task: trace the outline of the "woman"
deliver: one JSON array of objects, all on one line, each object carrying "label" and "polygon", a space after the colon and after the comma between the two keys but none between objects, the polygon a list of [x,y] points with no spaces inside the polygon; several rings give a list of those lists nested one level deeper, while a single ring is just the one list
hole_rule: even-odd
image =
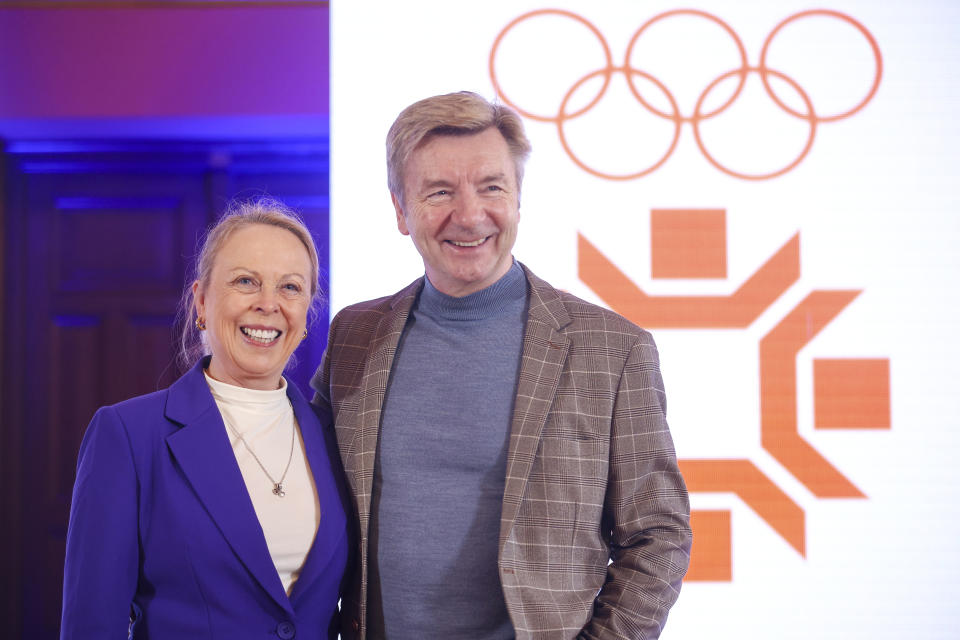
[{"label": "woman", "polygon": [[318,299],[318,259],[311,236],[297,216],[276,201],[258,201],[230,210],[209,233],[197,260],[195,282],[184,292],[185,323],[182,354],[197,363],[168,389],[98,410],[81,445],[68,530],[61,639],[118,638],[315,639],[336,637],[336,607],[348,549],[338,454],[328,418],[319,418],[295,386],[281,377],[291,355],[306,334],[308,314]]}]

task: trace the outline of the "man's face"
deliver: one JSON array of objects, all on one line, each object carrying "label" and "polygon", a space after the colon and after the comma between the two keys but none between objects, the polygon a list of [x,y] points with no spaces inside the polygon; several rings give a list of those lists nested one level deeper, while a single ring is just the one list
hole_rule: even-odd
[{"label": "man's face", "polygon": [[424,262],[426,274],[437,290],[452,296],[462,297],[493,284],[510,269],[519,218],[519,195],[514,163],[505,140],[497,128],[489,128],[480,133],[463,136],[435,136],[413,152],[405,166],[404,177],[404,204],[393,196],[399,231],[411,237]]}]

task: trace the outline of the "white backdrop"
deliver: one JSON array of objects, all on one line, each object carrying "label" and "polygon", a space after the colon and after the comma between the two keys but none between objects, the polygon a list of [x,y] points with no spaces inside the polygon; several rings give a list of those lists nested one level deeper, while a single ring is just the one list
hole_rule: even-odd
[{"label": "white backdrop", "polygon": [[[690,493],[693,509],[730,511],[729,577],[687,581],[664,634],[664,638],[955,638],[960,620],[960,555],[957,530],[960,523],[960,340],[957,336],[960,263],[960,135],[960,4],[950,1],[889,2],[838,0],[823,5],[828,12],[787,20],[810,7],[805,1],[718,1],[693,5],[622,0],[460,3],[427,0],[334,2],[331,14],[331,314],[348,303],[392,293],[424,272],[412,243],[397,232],[386,184],[383,137],[399,110],[421,97],[465,89],[497,97],[489,61],[499,34],[493,65],[503,100],[546,118],[577,111],[600,94],[607,42],[612,67],[622,70],[631,40],[644,23],[680,7],[702,11],[669,16],[648,24],[631,49],[630,75],[650,107],[669,113],[673,96],[677,118],[656,116],[632,95],[622,71],[609,71],[610,85],[591,109],[563,124],[567,153],[555,122],[524,118],[534,151],[527,167],[516,256],[553,284],[594,302],[619,308],[581,277],[580,236],[637,287],[650,296],[730,297],[780,249],[799,233],[799,277],[791,278],[739,326],[721,327],[712,310],[699,313],[697,328],[680,328],[664,318],[649,326],[658,342],[669,403],[668,417],[681,461],[747,460],[803,519],[790,536],[732,485]],[[761,445],[763,383],[757,345],[792,313],[803,315],[811,291],[860,291],[807,336],[795,357],[795,410],[789,415],[800,438],[865,497],[827,497],[803,477],[809,470]],[[726,271],[719,277],[656,277],[651,268],[651,212],[655,209],[721,209]],[[815,361],[887,362],[889,421],[870,428],[816,428]],[[765,61],[776,102],[765,91],[757,71],[746,72],[743,90],[725,110],[717,111],[734,93],[736,73],[704,92],[716,78],[739,68],[738,37],[749,69],[758,67],[765,42],[773,31]],[[705,153],[696,142],[692,120],[702,94],[701,113],[718,113],[699,122]],[[756,180],[733,174],[773,174],[798,160],[795,166],[775,177]],[[526,13],[546,8],[577,14],[544,13],[507,26]],[[811,128],[810,105],[817,117],[812,144],[802,156]],[[677,125],[680,134],[670,155],[651,171],[669,148]],[[696,540],[714,538],[714,532],[695,530]]]}]

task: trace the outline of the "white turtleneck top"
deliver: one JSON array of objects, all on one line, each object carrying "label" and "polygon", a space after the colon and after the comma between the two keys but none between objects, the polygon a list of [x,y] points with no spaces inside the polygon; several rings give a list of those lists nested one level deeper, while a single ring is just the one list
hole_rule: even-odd
[{"label": "white turtleneck top", "polygon": [[[321,518],[319,499],[309,466],[306,461],[302,437],[286,392],[287,381],[281,377],[281,388],[274,390],[257,390],[234,386],[213,379],[204,371],[206,379],[220,412],[249,495],[263,531],[270,554],[286,591],[289,596],[312,544]],[[290,459],[289,469],[282,482],[285,495],[281,497],[274,494],[274,483],[261,467],[256,457],[275,481],[279,482]],[[293,439],[293,451],[291,457],[291,439]]]}]

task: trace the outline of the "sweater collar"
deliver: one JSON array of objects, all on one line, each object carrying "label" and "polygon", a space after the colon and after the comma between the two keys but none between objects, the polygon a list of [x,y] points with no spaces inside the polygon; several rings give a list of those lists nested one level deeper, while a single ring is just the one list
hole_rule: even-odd
[{"label": "sweater collar", "polygon": [[496,316],[509,306],[520,301],[525,301],[527,296],[527,282],[523,270],[515,260],[507,273],[490,286],[463,297],[450,296],[441,292],[426,278],[417,306],[418,311],[427,315],[453,321],[478,320]]}]

